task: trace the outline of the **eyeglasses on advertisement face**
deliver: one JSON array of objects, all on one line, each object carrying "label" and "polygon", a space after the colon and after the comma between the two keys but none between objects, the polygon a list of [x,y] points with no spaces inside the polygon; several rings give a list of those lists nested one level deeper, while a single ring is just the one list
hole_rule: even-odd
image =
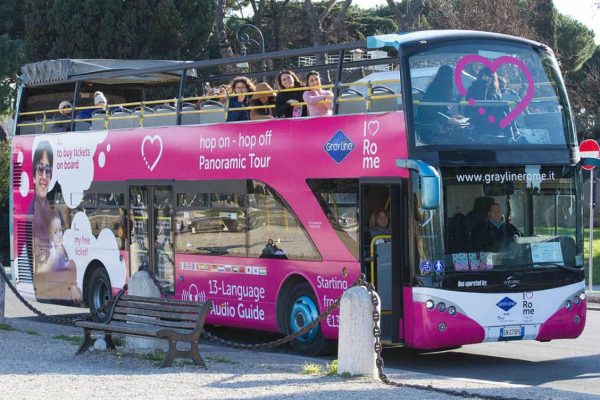
[{"label": "eyeglasses on advertisement face", "polygon": [[36,166],[37,176],[41,176],[45,174],[48,178],[52,178],[52,170],[53,170],[52,166],[46,164],[38,163]]}]

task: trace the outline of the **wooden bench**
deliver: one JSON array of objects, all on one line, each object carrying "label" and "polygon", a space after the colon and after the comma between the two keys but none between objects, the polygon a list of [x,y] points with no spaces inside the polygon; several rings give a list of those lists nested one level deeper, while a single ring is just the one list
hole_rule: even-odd
[{"label": "wooden bench", "polygon": [[[92,332],[104,332],[107,348],[116,349],[112,340],[112,333],[121,333],[127,335],[168,339],[169,349],[161,365],[162,368],[171,366],[175,358],[189,358],[198,366],[206,366],[198,351],[199,338],[204,329],[204,321],[212,306],[210,301],[200,303],[189,301],[180,301],[125,295],[117,296],[111,308],[107,322],[77,321],[74,326],[83,328],[85,333],[84,342],[78,350],[77,355],[87,351],[94,342],[91,336]],[[190,343],[191,347],[189,351],[181,351],[176,348],[179,341]]]}]

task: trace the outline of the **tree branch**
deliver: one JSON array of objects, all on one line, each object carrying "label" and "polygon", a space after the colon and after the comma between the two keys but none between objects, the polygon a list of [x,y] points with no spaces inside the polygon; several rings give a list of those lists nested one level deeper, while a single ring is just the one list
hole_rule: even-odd
[{"label": "tree branch", "polygon": [[332,24],[327,31],[328,35],[330,35],[341,26],[342,22],[346,15],[349,8],[352,3],[352,0],[346,0],[342,6],[342,7],[335,20]]},{"label": "tree branch", "polygon": [[327,6],[323,12],[319,16],[319,22],[322,24],[325,19],[329,14],[334,7],[336,3],[336,0],[330,0],[329,4]]}]

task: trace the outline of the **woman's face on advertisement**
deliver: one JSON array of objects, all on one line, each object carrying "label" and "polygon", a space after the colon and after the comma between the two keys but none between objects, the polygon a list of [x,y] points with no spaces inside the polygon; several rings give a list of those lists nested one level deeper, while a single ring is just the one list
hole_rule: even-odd
[{"label": "woman's face on advertisement", "polygon": [[47,195],[48,189],[49,184],[52,177],[52,167],[49,163],[48,153],[44,152],[40,160],[36,166],[35,171],[35,179],[34,177],[36,196],[39,198],[45,199]]}]

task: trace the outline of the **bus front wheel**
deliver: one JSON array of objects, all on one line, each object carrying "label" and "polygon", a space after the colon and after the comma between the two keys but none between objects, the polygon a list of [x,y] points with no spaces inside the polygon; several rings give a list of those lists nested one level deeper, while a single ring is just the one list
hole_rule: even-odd
[{"label": "bus front wheel", "polygon": [[[313,292],[311,287],[306,281],[293,287],[288,298],[287,305],[286,331],[288,335],[297,332],[317,319],[319,312],[318,303]],[[310,330],[297,338],[291,342],[292,348],[307,355],[314,356],[329,352],[331,348],[331,342],[323,336],[320,325],[317,325]]]},{"label": "bus front wheel", "polygon": [[[105,268],[101,267],[94,270],[90,277],[87,296],[90,312],[93,313],[112,298],[112,288],[108,274]],[[94,320],[98,322],[105,322],[109,316],[109,310],[107,309],[98,313],[94,316]]]}]

